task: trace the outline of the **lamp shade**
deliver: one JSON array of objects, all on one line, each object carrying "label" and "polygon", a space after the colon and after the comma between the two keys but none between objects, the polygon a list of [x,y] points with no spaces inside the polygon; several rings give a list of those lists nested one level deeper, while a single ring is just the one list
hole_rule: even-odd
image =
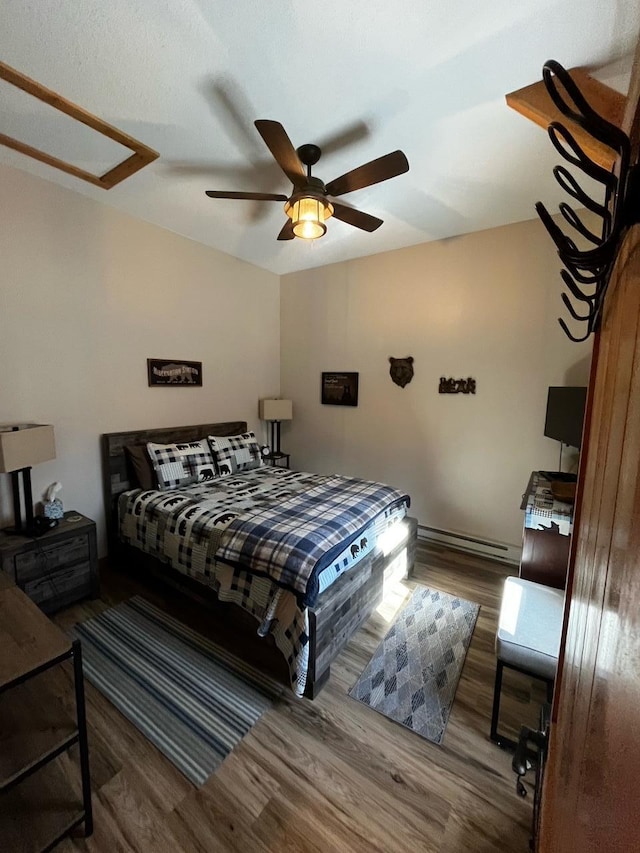
[{"label": "lamp shade", "polygon": [[292,420],[292,401],[283,399],[263,399],[259,401],[259,416],[262,420],[271,421],[275,421]]},{"label": "lamp shade", "polygon": [[54,430],[52,425],[26,424],[18,424],[17,429],[12,425],[0,425],[0,473],[8,473],[30,467],[40,463],[54,459],[56,455],[55,448]]}]

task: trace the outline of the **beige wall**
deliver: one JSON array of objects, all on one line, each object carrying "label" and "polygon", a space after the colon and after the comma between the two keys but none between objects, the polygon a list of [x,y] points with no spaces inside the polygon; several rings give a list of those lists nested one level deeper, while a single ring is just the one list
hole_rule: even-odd
[{"label": "beige wall", "polygon": [[[532,468],[556,468],[558,444],[542,436],[547,385],[587,383],[589,346],[567,343],[555,319],[560,312],[558,260],[543,229],[534,221],[286,276],[282,278],[123,214],[70,191],[15,170],[0,168],[0,355],[2,359],[0,422],[33,420],[55,424],[58,458],[33,470],[35,499],[52,480],[62,481],[64,507],[77,509],[98,520],[104,544],[99,437],[105,431],[241,418],[259,430],[257,399],[279,393],[294,399],[294,422],[283,426],[283,448],[292,452],[294,467],[356,474],[394,483],[412,494],[413,511],[423,524],[518,544],[521,527],[520,497]],[[146,377],[146,357],[202,360],[205,386],[200,389],[149,389]],[[319,405],[321,370],[354,370],[360,372],[360,404],[354,409]],[[388,372],[388,356],[414,356],[415,378],[404,390],[392,384]],[[437,394],[441,376],[476,377],[479,389],[475,396]],[[0,476],[0,523],[11,519],[7,477]]]},{"label": "beige wall", "polygon": [[[587,384],[590,344],[570,344],[555,320],[561,314],[559,260],[540,222],[532,221],[288,275],[281,279],[281,394],[294,400],[294,421],[283,428],[283,449],[292,452],[292,465],[303,469],[341,472],[389,482],[410,493],[413,512],[422,524],[519,545],[523,520],[520,503],[531,469],[557,469],[559,444],[542,436],[548,385]],[[320,405],[320,375],[323,370],[359,371],[360,387],[358,408]],[[388,357],[414,356],[415,379],[403,390],[389,378]],[[439,377],[474,377],[477,381],[477,395],[439,395]]]},{"label": "beige wall", "polygon": [[[0,167],[0,353],[1,359],[0,422],[31,420],[54,424],[58,459],[33,469],[34,499],[54,480],[62,481],[64,508],[74,508],[98,520],[104,552],[104,517],[101,484],[99,437],[102,432],[243,418],[257,429],[257,398],[279,393],[279,279],[275,275],[121,213],[109,207],[16,170]],[[148,357],[203,361],[203,388],[148,388],[145,362]],[[0,511],[3,522],[12,518],[7,475],[0,475]]]}]

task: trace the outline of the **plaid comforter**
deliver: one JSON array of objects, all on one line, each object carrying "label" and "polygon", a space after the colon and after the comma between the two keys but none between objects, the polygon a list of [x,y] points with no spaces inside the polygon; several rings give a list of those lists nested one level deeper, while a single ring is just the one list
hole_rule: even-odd
[{"label": "plaid comforter", "polygon": [[316,484],[275,504],[253,510],[233,519],[221,536],[216,558],[230,564],[248,567],[256,573],[266,575],[279,585],[295,593],[303,605],[312,606],[318,596],[318,573],[374,519],[386,509],[410,502],[408,497],[383,484],[338,476],[324,477],[309,475]]},{"label": "plaid comforter", "polygon": [[[164,492],[135,490],[119,496],[119,527],[122,540],[168,563],[177,570],[213,588],[220,599],[238,604],[258,619],[260,636],[271,633],[288,663],[293,691],[300,697],[304,692],[308,667],[308,603],[314,601],[318,593],[318,574],[378,515],[380,531],[403,516],[410,499],[389,487],[356,479],[296,472],[264,466],[238,475],[215,479],[212,483],[185,486]],[[271,527],[260,537],[271,518]]]},{"label": "plaid comforter", "polygon": [[296,595],[302,606],[313,606],[318,594],[318,573],[372,521],[382,513],[409,504],[409,497],[388,486],[354,478],[321,475],[263,467],[239,475],[215,479],[212,483],[186,486],[166,491],[138,491],[125,493],[120,500],[120,532],[125,540],[169,561],[178,568],[206,575],[215,562],[221,562],[265,576]]}]

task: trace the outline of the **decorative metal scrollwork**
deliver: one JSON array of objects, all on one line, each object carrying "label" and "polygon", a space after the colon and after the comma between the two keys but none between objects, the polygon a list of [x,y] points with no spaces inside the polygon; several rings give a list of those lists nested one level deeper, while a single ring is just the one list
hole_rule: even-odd
[{"label": "decorative metal scrollwork", "polygon": [[[567,202],[560,203],[559,210],[566,222],[593,247],[581,251],[574,241],[555,223],[542,203],[536,202],[536,210],[555,244],[564,266],[561,275],[575,303],[563,292],[562,300],[572,318],[587,325],[583,336],[573,335],[564,320],[559,317],[559,323],[568,337],[575,342],[585,341],[597,327],[606,290],[620,243],[629,226],[640,220],[638,166],[630,167],[631,148],[629,138],[621,129],[607,121],[592,109],[567,71],[557,62],[550,60],[543,66],[543,78],[546,89],[559,111],[596,139],[616,152],[619,159],[618,174],[611,173],[595,162],[587,155],[567,128],[559,122],[552,122],[548,129],[551,142],[563,158],[590,178],[602,185],[604,202],[596,201],[583,189],[570,171],[562,165],[554,166],[553,174],[564,191],[601,219],[601,229],[598,235],[588,228]],[[556,79],[560,81],[571,102],[567,101],[557,86]],[[578,311],[575,302],[579,303],[582,309]]]}]

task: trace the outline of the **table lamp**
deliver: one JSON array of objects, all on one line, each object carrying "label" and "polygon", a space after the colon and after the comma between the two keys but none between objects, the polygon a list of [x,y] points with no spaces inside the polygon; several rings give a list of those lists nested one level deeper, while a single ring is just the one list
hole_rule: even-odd
[{"label": "table lamp", "polygon": [[259,416],[262,420],[269,421],[271,425],[271,449],[272,453],[280,453],[280,423],[284,420],[292,420],[292,401],[284,399],[263,399],[259,401]]},{"label": "table lamp", "polygon": [[[0,425],[0,473],[10,473],[12,478],[15,532],[31,535],[33,528],[33,502],[31,484],[31,466],[56,458],[53,425],[21,424],[18,425]],[[23,527],[22,521],[20,480],[24,495],[26,525]]]}]

